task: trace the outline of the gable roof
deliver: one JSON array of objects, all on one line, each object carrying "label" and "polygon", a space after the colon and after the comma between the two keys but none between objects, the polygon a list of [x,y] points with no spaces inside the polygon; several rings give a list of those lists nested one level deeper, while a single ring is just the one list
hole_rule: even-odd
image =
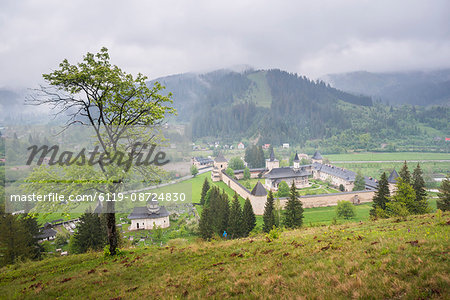
[{"label": "gable roof", "polygon": [[288,167],[274,168],[269,172],[264,175],[264,177],[271,179],[287,178],[298,177],[306,176],[310,175],[310,171],[309,173],[303,165],[301,168],[297,169],[293,169],[292,167]]},{"label": "gable roof", "polygon": [[259,180],[251,192],[252,195],[257,196],[266,196],[267,194],[267,192]]},{"label": "gable roof", "polygon": [[213,160],[211,158],[199,157],[194,157],[194,160],[201,164],[206,164],[213,163]]},{"label": "gable roof", "polygon": [[396,180],[399,176],[395,169],[394,168],[390,175],[388,179],[388,183],[394,183],[398,182]]},{"label": "gable roof", "polygon": [[147,207],[145,206],[143,207],[134,207],[133,211],[127,218],[131,220],[134,219],[155,219],[169,216],[169,212],[167,210],[164,206],[160,206],[158,212],[156,213],[150,213]]},{"label": "gable roof", "polygon": [[44,228],[46,229],[42,229],[37,236],[34,237],[38,239],[39,240],[46,239],[51,237],[55,237],[57,233],[57,231],[52,228]]},{"label": "gable roof", "polygon": [[317,162],[316,162],[311,165],[317,170],[323,172],[330,175],[338,177],[351,182],[355,180],[356,174],[355,172],[342,168],[330,165],[325,164],[321,164]]},{"label": "gable roof", "polygon": [[228,160],[224,157],[222,153],[219,153],[217,157],[216,157],[214,161],[219,163],[222,162],[228,162]]},{"label": "gable roof", "polygon": [[323,158],[320,153],[319,151],[316,151],[313,156],[312,159],[318,160],[322,160]]}]

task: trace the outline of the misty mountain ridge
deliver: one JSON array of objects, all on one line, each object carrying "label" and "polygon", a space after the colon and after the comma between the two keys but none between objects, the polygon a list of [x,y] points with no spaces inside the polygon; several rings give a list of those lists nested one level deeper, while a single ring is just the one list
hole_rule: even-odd
[{"label": "misty mountain ridge", "polygon": [[[345,151],[349,149],[377,149],[382,145],[389,145],[391,150],[398,146],[407,147],[411,145],[436,149],[448,147],[443,138],[450,135],[450,108],[443,106],[416,107],[408,106],[392,107],[356,91],[351,93],[342,91],[321,80],[312,80],[306,77],[276,69],[268,70],[256,70],[247,67],[241,72],[223,69],[205,73],[187,73],[162,77],[148,82],[158,81],[166,87],[162,94],[172,92],[174,101],[173,105],[177,110],[178,116],[168,116],[168,122],[182,123],[187,125],[193,141],[220,141],[227,143],[242,141],[279,144],[288,143],[304,147],[321,148],[333,153]],[[41,116],[27,117],[16,117],[22,113],[8,112],[6,123],[13,121],[17,123],[47,120]],[[373,89],[373,93],[386,82],[385,77],[380,76],[379,83]],[[377,79],[372,73],[363,72],[361,76],[366,79],[368,74]],[[434,82],[443,76],[434,73]],[[418,80],[425,75],[414,75]]]},{"label": "misty mountain ridge", "polygon": [[450,69],[440,69],[442,70],[422,71],[396,72],[387,72],[375,73],[363,71],[333,74],[324,75],[321,79],[338,89],[355,94],[363,94],[392,105],[407,104],[427,106],[428,105],[450,105]]}]

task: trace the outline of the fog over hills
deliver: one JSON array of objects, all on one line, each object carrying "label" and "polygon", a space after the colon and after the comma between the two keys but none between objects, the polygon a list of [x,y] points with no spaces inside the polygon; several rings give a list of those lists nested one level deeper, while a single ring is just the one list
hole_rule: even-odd
[{"label": "fog over hills", "polygon": [[334,74],[329,74],[320,78],[335,88],[352,93],[367,95],[372,97],[394,105],[402,104],[425,105],[443,104],[446,105],[450,104],[450,69],[443,69],[441,70],[382,73],[373,73],[364,71]]}]

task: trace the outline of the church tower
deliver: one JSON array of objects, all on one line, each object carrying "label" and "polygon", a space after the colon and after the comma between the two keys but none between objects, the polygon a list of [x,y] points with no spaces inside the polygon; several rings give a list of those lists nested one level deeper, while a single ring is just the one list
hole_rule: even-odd
[{"label": "church tower", "polygon": [[269,159],[266,159],[266,170],[267,168],[270,172],[273,168],[279,168],[279,162],[275,157],[274,151],[272,147],[272,149]]},{"label": "church tower", "polygon": [[298,154],[297,151],[293,161],[294,166],[293,168],[296,172],[300,167],[300,162],[301,164],[299,157],[298,158]]}]

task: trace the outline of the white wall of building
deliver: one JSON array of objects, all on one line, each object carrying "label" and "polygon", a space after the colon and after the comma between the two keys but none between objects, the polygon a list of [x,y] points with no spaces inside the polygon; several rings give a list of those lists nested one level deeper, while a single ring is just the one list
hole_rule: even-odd
[{"label": "white wall of building", "polygon": [[154,226],[157,226],[162,228],[166,228],[170,226],[169,216],[166,216],[166,217],[154,219],[135,219],[131,220],[131,224],[129,228],[129,230],[134,230],[145,229],[150,230],[154,228]]}]

